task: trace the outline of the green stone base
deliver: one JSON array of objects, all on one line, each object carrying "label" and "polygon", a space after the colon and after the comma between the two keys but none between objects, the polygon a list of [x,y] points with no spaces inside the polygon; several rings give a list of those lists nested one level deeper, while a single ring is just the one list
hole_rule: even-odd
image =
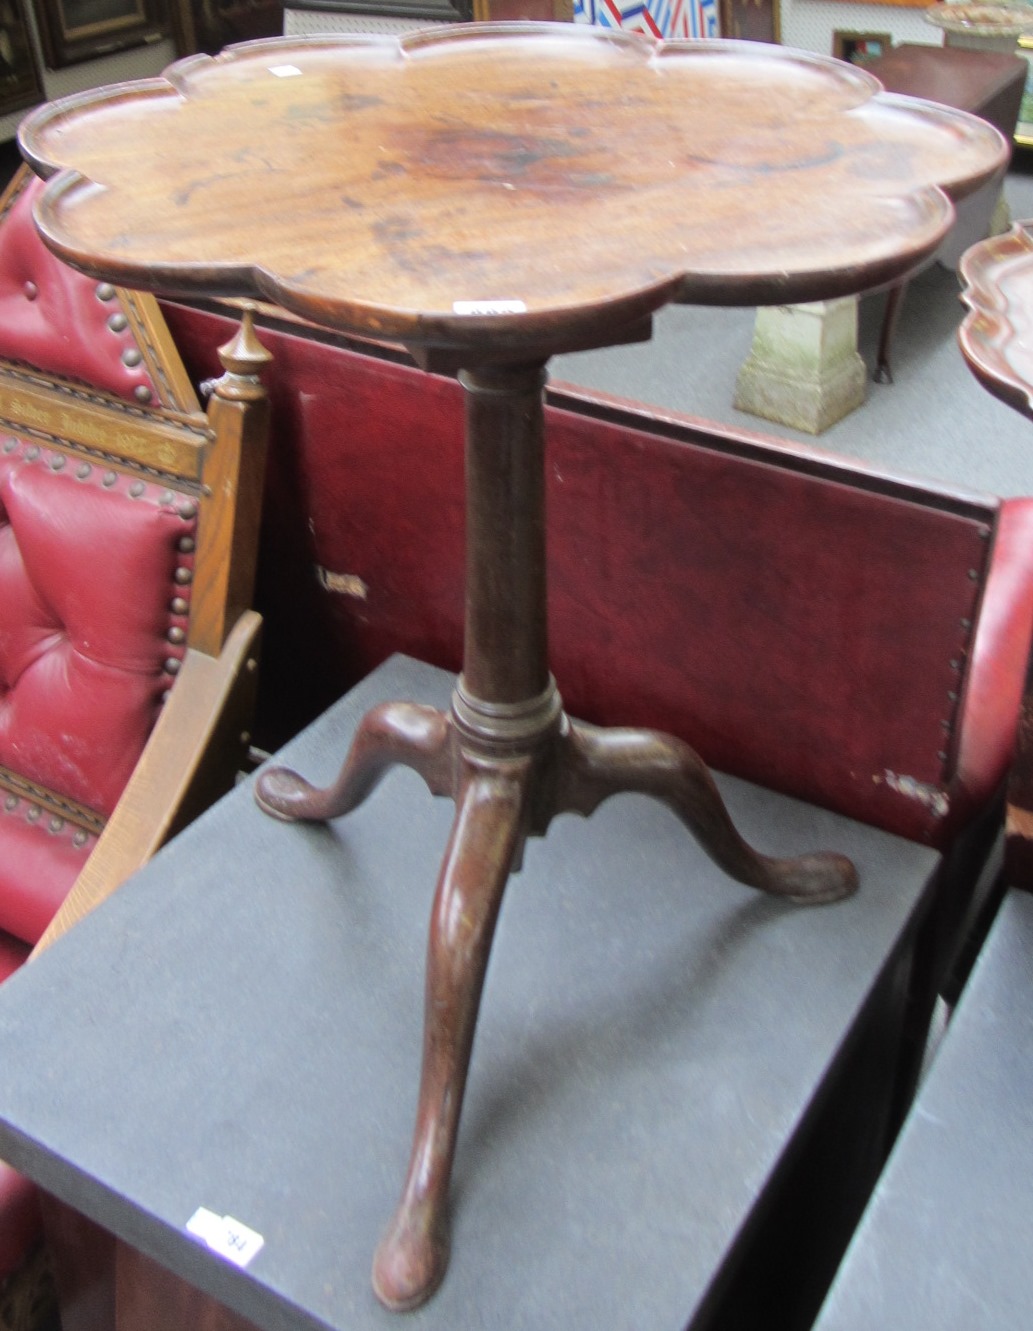
[{"label": "green stone base", "polygon": [[857,350],[857,300],[852,297],[826,302],[758,309],[751,352],[738,375],[734,405],[740,410],[814,435],[822,432],[865,402],[867,374],[865,365]]}]

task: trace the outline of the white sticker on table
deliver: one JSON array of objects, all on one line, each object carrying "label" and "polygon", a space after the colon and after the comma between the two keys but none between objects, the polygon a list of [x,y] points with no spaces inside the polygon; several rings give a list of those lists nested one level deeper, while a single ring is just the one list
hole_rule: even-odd
[{"label": "white sticker on table", "polygon": [[494,315],[524,313],[527,309],[526,303],[521,300],[488,300],[472,301],[467,300],[453,302],[453,313],[460,315]]},{"label": "white sticker on table", "polygon": [[219,1215],[204,1207],[199,1207],[185,1225],[187,1231],[204,1242],[208,1248],[241,1267],[246,1267],[264,1245],[263,1236],[230,1215]]}]

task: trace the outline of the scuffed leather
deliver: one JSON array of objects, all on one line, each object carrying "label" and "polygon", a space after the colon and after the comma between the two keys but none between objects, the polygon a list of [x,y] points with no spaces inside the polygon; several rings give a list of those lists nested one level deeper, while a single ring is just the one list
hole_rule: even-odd
[{"label": "scuffed leather", "polygon": [[[196,519],[180,515],[181,496],[170,497],[164,486],[147,482],[136,498],[129,493],[140,478],[121,474],[108,486],[111,473],[98,465],[81,477],[74,461],[53,469],[59,455],[26,441],[0,439],[0,764],[21,778],[103,816],[109,816],[138,760],[185,647],[169,640],[170,630],[186,631],[186,617],[173,614],[170,602],[190,589],[176,582],[177,569],[190,573],[193,555],[178,548],[195,537]],[[0,819],[0,928],[35,943],[73,880],[85,855],[70,854],[64,829],[58,836],[45,816],[36,824],[24,821],[32,799]]]},{"label": "scuffed leather", "polygon": [[173,680],[164,663],[182,658],[183,646],[170,644],[171,600],[181,590],[173,579],[177,568],[190,563],[176,548],[181,538],[194,535],[194,521],[182,518],[174,505],[159,502],[165,488],[150,484],[139,498],[128,497],[132,477],[121,476],[110,489],[103,487],[101,467],[84,480],[76,479],[70,466],[55,473],[45,450],[34,463],[13,455],[0,461],[0,763],[104,814],[110,813],[142,749],[162,694]]},{"label": "scuffed leather", "polygon": [[132,401],[138,389],[146,389],[156,401],[159,397],[143,360],[134,365],[136,346],[131,328],[112,327],[109,321],[121,311],[116,299],[103,300],[97,295],[99,284],[66,266],[47,250],[36,231],[32,216],[33,202],[45,182],[29,176],[0,224],[0,357],[16,360],[47,372],[79,380]]}]

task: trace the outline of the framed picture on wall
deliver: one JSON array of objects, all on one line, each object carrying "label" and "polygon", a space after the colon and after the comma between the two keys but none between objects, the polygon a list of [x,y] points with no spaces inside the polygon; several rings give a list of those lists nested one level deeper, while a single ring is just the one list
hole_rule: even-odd
[{"label": "framed picture on wall", "polygon": [[45,61],[49,68],[59,68],[160,39],[168,33],[169,25],[165,0],[35,0]]},{"label": "framed picture on wall", "polygon": [[41,78],[34,53],[22,0],[0,0],[0,116],[31,107],[45,100]]}]

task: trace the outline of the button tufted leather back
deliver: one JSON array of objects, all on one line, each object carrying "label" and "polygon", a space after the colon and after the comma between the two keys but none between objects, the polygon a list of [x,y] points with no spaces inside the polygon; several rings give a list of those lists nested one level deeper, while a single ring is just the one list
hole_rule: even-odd
[{"label": "button tufted leather back", "polygon": [[[0,849],[16,840],[19,854],[0,853],[0,927],[32,941],[44,928],[88,852],[95,832],[113,808],[141,752],[163,698],[182,662],[198,505],[188,496],[113,467],[69,460],[67,453],[9,435],[0,446],[0,765],[9,776],[0,831]],[[55,798],[77,807],[71,820],[53,808]],[[32,792],[44,787],[51,797],[41,804]],[[31,876],[23,867],[28,856],[36,866]],[[29,849],[43,840],[45,853]]]},{"label": "button tufted leather back", "polygon": [[[30,212],[41,183],[24,174],[0,201],[0,930],[31,946],[37,941],[79,873],[136,765],[185,652],[199,508],[197,451],[204,445],[205,423],[181,366],[166,367],[153,325],[140,315],[143,298],[95,282],[60,263],[41,245]],[[194,411],[188,421],[167,419],[164,406]]]},{"label": "button tufted leather back", "polygon": [[57,259],[41,242],[32,219],[33,204],[45,184],[23,169],[0,202],[0,358],[26,364],[47,373],[74,380],[138,403],[196,410],[198,406],[177,358],[168,356],[168,347],[152,344],[152,331],[139,314],[140,299],[135,293],[87,278]]}]

